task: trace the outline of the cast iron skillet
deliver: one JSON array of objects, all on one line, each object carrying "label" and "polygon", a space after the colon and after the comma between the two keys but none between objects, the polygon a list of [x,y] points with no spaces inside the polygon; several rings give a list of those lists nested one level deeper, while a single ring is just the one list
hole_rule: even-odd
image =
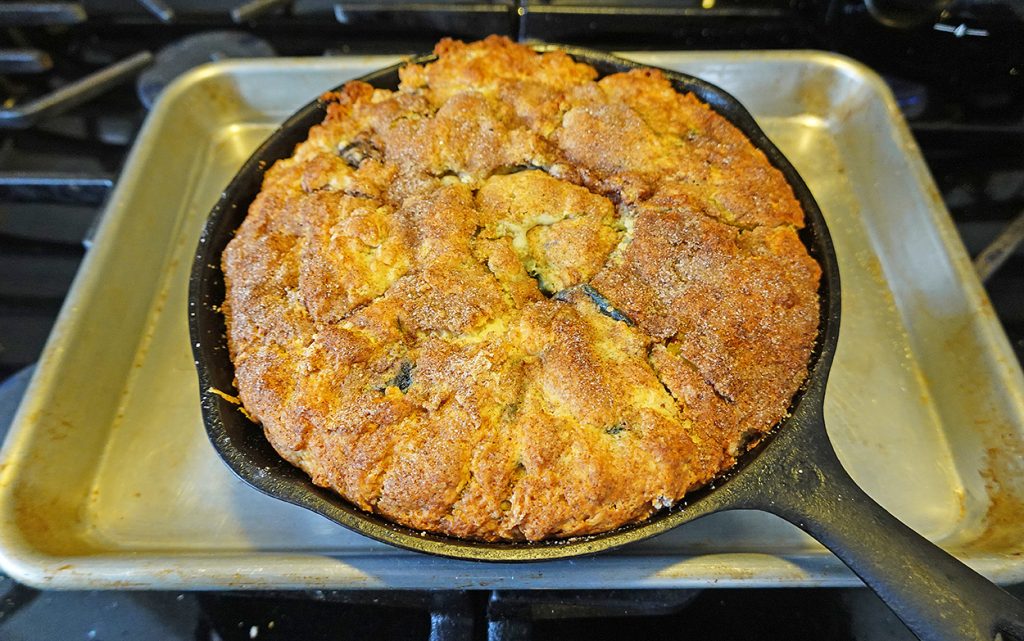
[{"label": "cast iron skillet", "polygon": [[[685,504],[659,513],[641,523],[594,536],[534,543],[484,543],[416,532],[354,507],[330,491],[314,486],[305,474],[284,461],[271,447],[260,430],[211,388],[232,391],[234,373],[226,345],[224,320],[218,309],[225,296],[219,256],[259,190],[265,168],[287,155],[325,115],[325,104],[315,100],[296,113],[259,148],[240,170],[211,212],[200,240],[191,273],[189,299],[191,340],[200,383],[202,411],[210,440],[229,467],[247,483],[274,497],[305,507],[370,538],[403,548],[446,557],[486,561],[538,561],[591,554],[652,537],[677,526],[715,512],[736,509],[755,509],[774,513],[803,529],[830,549],[870,586],[921,639],[993,639],[997,635],[1024,639],[1024,605],[901,523],[867,496],[844,471],[828,439],[823,421],[823,400],[828,372],[835,352],[840,320],[840,283],[834,248],[819,208],[799,175],[731,95],[695,77],[664,71],[678,91],[694,93],[740,129],[788,179],[808,218],[800,237],[822,267],[820,331],[807,382],[794,400],[790,415],[759,446],[746,454],[735,469],[709,487],[688,496]],[[605,75],[642,66],[592,50],[558,47]],[[379,88],[395,88],[398,82],[398,64],[361,78]]]}]

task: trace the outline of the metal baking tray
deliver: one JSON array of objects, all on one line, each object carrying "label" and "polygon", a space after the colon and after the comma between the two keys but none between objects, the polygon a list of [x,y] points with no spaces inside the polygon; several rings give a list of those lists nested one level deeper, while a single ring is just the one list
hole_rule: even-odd
[{"label": "metal baking tray", "polygon": [[[45,588],[614,588],[856,585],[859,579],[801,531],[766,513],[737,512],[714,515],[641,544],[583,559],[523,565],[466,563],[405,552],[365,539],[303,509],[267,497],[233,477],[208,443],[202,424],[186,323],[187,281],[192,252],[208,212],[233,174],[256,146],[291,112],[327,88],[396,61],[394,57],[221,61],[190,72],[165,91],[138,137],[89,253],[70,292],[0,456],[0,567],[18,581]],[[889,90],[873,72],[843,57],[816,52],[746,53],[628,53],[624,56],[699,76],[735,94],[802,175],[823,210],[834,239],[843,279],[843,324],[825,407],[828,431],[845,466],[864,489],[903,521],[998,583],[1024,581],[1024,378]]]}]

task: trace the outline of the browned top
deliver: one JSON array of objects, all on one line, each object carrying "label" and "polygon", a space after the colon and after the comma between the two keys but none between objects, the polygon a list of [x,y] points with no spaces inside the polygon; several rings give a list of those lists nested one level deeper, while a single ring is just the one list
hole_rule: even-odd
[{"label": "browned top", "polygon": [[537,539],[594,533],[644,518],[713,477],[782,417],[804,377],[818,322],[818,270],[795,233],[804,216],[784,178],[739,131],[692,96],[677,94],[659,71],[641,70],[606,77],[558,52],[540,55],[496,36],[470,45],[445,39],[436,47],[437,63],[403,67],[399,91],[376,90],[358,81],[324,97],[329,113],[292,155],[271,167],[247,217],[222,257],[228,293],[224,308],[240,397],[281,455],[355,504],[413,528],[482,539]]}]

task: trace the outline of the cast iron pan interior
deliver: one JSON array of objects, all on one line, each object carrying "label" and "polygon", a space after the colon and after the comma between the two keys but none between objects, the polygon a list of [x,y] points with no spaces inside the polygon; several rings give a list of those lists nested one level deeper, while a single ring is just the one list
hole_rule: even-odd
[{"label": "cast iron pan interior", "polygon": [[[485,543],[414,531],[356,508],[332,492],[313,485],[306,475],[283,460],[264,438],[262,430],[210,389],[233,393],[234,370],[228,356],[223,315],[218,310],[225,297],[219,257],[260,188],[265,169],[290,153],[325,116],[325,104],[318,100],[308,104],[286,121],[245,163],[212,210],[199,242],[190,279],[189,320],[192,348],[199,377],[202,411],[209,438],[224,461],[243,481],[272,496],[309,509],[363,535],[398,547],[441,556],[486,561],[538,561],[591,554],[649,538],[704,515],[727,509],[759,509],[775,513],[809,532],[846,562],[922,639],[991,638],[995,631],[1024,638],[1024,618],[1020,603],[922,538],[879,507],[853,483],[837,460],[825,433],[822,410],[826,380],[836,347],[840,318],[839,272],[832,242],[819,208],[801,178],[736,99],[721,89],[692,76],[664,70],[677,91],[693,93],[742,131],[786,177],[807,216],[801,239],[824,271],[820,287],[821,315],[817,345],[811,359],[808,380],[793,401],[790,415],[722,479],[688,496],[685,503],[660,512],[641,523],[598,535],[542,542]],[[606,75],[643,66],[596,51],[546,45],[538,50],[560,49]],[[360,78],[375,87],[394,89],[398,82],[399,64]],[[954,598],[953,619],[963,622],[950,628],[950,598]],[[429,62],[434,56],[423,56],[413,62]]]}]

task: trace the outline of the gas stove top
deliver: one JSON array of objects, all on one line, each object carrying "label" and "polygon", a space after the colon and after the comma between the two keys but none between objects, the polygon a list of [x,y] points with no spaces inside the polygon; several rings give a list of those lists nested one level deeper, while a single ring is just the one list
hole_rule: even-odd
[{"label": "gas stove top", "polygon": [[[993,1],[919,3],[928,7],[911,11],[912,3],[794,0],[763,2],[715,0],[586,3],[567,1],[337,3],[313,0],[258,0],[242,3],[199,0],[0,3],[0,89],[6,98],[0,110],[0,380],[15,390],[39,354],[142,121],[161,90],[181,72],[206,61],[237,57],[423,52],[443,35],[472,39],[492,33],[608,49],[825,49],[851,56],[878,71],[893,90],[953,218],[1019,358],[1024,354],[1024,217],[1024,14],[1017,3]],[[332,623],[369,636],[389,636],[404,625],[407,638],[564,638],[567,630],[585,631],[597,638],[640,627],[654,635],[737,608],[787,613],[831,638],[858,628],[855,612],[871,612],[881,621],[888,616],[872,596],[855,591],[787,591],[786,596],[749,591],[710,596],[670,591],[637,596],[612,592],[553,594],[541,599],[516,593],[424,595],[399,593],[324,594],[266,600],[266,595],[160,595],[161,617],[187,610],[197,638],[293,638],[328,629],[300,625],[299,619],[337,613]],[[65,607],[59,599],[10,584],[5,606],[0,605],[0,631],[18,609],[39,610],[40,621]],[[345,623],[369,616],[396,624],[395,630]],[[813,619],[811,606],[838,611],[834,618]],[[780,623],[771,639],[792,633]],[[79,623],[91,620],[84,607]]]}]

